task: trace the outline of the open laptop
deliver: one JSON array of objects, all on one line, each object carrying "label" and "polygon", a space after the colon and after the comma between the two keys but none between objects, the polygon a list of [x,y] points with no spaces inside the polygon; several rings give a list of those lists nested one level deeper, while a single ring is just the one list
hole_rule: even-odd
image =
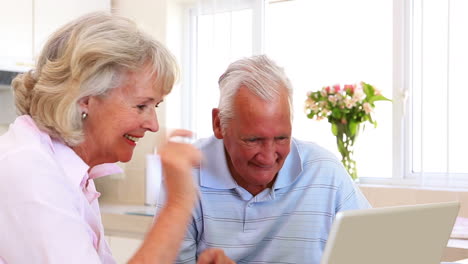
[{"label": "open laptop", "polygon": [[320,264],[439,264],[443,251],[446,246],[460,206],[459,202],[439,203],[392,207],[345,211],[338,213],[332,226],[322,259]]}]

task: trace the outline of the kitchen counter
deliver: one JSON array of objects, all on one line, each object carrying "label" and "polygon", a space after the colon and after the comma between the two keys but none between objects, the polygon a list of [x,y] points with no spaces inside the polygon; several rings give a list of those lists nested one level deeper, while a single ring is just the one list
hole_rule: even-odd
[{"label": "kitchen counter", "polygon": [[155,206],[129,205],[123,205],[109,204],[103,203],[100,207],[103,224],[106,236],[115,236],[139,239],[143,239],[146,233],[152,224],[155,210]]}]

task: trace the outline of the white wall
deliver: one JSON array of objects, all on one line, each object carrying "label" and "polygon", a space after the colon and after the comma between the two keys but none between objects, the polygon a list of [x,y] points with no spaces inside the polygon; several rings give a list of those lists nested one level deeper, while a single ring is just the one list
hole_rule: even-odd
[{"label": "white wall", "polygon": [[171,0],[112,0],[112,9],[114,13],[127,17],[134,20],[138,24],[147,32],[160,41],[165,43],[166,38],[167,16],[167,2]]}]

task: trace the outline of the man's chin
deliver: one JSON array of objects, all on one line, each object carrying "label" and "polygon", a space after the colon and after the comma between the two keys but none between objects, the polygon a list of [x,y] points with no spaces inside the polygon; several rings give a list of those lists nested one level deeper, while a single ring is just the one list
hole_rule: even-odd
[{"label": "man's chin", "polygon": [[269,186],[274,182],[277,173],[267,173],[263,174],[261,173],[257,173],[252,176],[252,177],[258,185],[262,185]]}]

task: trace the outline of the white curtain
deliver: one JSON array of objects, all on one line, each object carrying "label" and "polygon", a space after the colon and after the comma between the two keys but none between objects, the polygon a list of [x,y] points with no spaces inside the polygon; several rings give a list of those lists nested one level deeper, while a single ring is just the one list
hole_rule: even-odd
[{"label": "white curtain", "polygon": [[191,20],[192,28],[191,43],[192,47],[190,56],[192,73],[191,77],[192,97],[191,103],[193,110],[191,114],[192,118],[191,128],[195,131],[199,137],[206,137],[212,135],[211,122],[211,110],[218,105],[219,92],[217,82],[219,77],[227,67],[229,63],[239,58],[253,55],[252,35],[253,17],[252,4],[256,1],[236,0],[198,0],[195,8],[191,10]]},{"label": "white curtain", "polygon": [[468,166],[465,153],[468,148],[468,142],[465,138],[466,118],[464,107],[468,92],[465,75],[468,71],[468,57],[466,31],[468,27],[468,19],[465,14],[468,10],[468,2],[461,0],[448,0],[430,1],[414,0],[410,6],[411,12],[412,49],[411,58],[412,62],[411,97],[411,114],[409,121],[412,126],[410,132],[411,163],[409,165],[414,175],[420,179],[421,184],[454,187],[467,186],[466,181],[468,177]]}]

